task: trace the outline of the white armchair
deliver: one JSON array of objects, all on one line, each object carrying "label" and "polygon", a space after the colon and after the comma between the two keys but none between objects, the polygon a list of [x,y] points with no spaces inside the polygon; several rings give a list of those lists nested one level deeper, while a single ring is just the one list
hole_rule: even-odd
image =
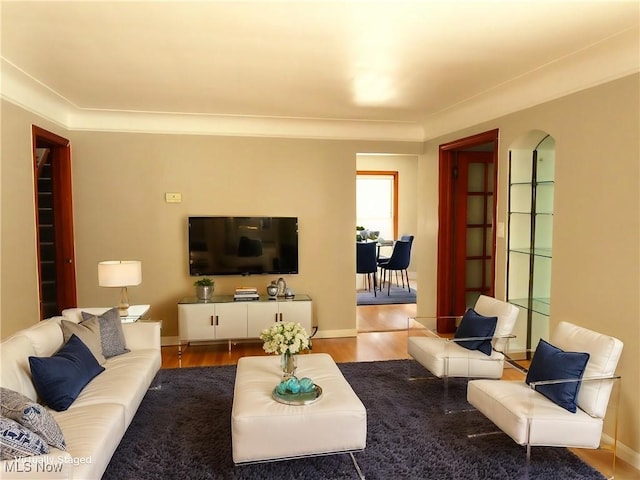
[{"label": "white armchair", "polygon": [[[585,352],[590,355],[582,378],[564,379],[557,376],[552,381],[533,381],[528,385],[523,381],[489,380],[473,380],[468,383],[467,400],[517,443],[527,447],[526,472],[529,468],[532,446],[548,446],[571,447],[595,449],[600,447],[605,416],[614,384],[620,380],[614,373],[624,345],[620,340],[565,322],[560,322],[550,337],[550,344],[566,352]],[[541,388],[561,384],[570,385],[581,381],[575,402],[576,413],[571,412],[540,393]],[[617,440],[614,432],[612,469],[615,469],[615,449]],[[532,359],[531,372],[536,361],[537,352]],[[617,418],[617,404],[614,412]],[[556,362],[563,365],[567,362]]]},{"label": "white armchair", "polygon": [[[464,336],[457,338],[443,338],[435,336],[408,336],[408,354],[436,377],[444,379],[444,407],[445,413],[451,413],[448,397],[449,377],[480,378],[500,379],[503,375],[504,361],[509,339],[514,337],[512,334],[519,311],[517,307],[509,303],[491,297],[480,295],[473,309],[479,315],[485,317],[496,317],[495,332],[487,336]],[[462,347],[463,342],[479,343],[484,342],[486,348],[479,350]]]},{"label": "white armchair", "polygon": [[[494,334],[489,337],[455,338],[446,338],[423,336],[412,336],[408,338],[408,354],[438,378],[456,377],[501,378],[503,373],[504,353],[514,328],[519,309],[512,304],[487,296],[481,295],[473,308],[477,313],[486,317],[497,317],[497,321]],[[491,354],[489,355],[477,350],[470,350],[459,345],[460,342],[478,340],[491,340]]]}]

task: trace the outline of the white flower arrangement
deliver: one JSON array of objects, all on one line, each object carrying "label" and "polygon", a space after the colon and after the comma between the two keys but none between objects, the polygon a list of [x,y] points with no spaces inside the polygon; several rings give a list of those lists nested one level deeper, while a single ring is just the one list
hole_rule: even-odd
[{"label": "white flower arrangement", "polygon": [[309,347],[309,339],[307,333],[300,323],[286,322],[278,322],[261,332],[260,338],[264,343],[263,348],[266,353],[273,353],[282,355],[283,353],[296,354]]}]

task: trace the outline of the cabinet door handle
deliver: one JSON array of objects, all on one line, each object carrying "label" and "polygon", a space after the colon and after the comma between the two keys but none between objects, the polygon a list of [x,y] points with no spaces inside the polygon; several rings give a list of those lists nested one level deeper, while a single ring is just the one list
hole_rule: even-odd
[{"label": "cabinet door handle", "polygon": [[215,325],[218,326],[219,324],[219,317],[217,314],[215,317]]},{"label": "cabinet door handle", "polygon": [[275,322],[278,322],[278,314],[276,313],[274,314]]},{"label": "cabinet door handle", "polygon": [[281,323],[283,320],[283,314],[281,313],[279,313],[280,321]]},{"label": "cabinet door handle", "polygon": [[210,316],[211,326],[214,326],[214,316],[212,315]]}]

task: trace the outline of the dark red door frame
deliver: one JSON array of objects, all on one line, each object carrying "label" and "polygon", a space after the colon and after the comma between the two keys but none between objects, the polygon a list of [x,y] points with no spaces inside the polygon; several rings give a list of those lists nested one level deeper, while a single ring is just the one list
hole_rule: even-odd
[{"label": "dark red door frame", "polygon": [[[70,141],[32,124],[32,152],[34,164],[34,188],[37,226],[39,225],[38,200],[38,185],[39,169],[36,163],[36,149],[43,146],[51,149],[50,157],[54,190],[53,203],[55,223],[56,273],[57,293],[57,301],[59,310],[77,306],[77,300],[73,216]],[[39,270],[39,285],[40,303],[42,303],[42,287],[41,282],[42,274]],[[37,243],[40,246],[39,231],[36,227]],[[40,271],[40,251],[38,247],[38,267]],[[43,312],[41,304],[41,317]]]},{"label": "dark red door frame", "polygon": [[[493,143],[494,186],[493,218],[496,219],[497,191],[498,139],[499,130],[496,129],[447,143],[439,146],[439,206],[438,210],[439,222],[438,247],[437,286],[436,313],[438,319],[437,332],[448,333],[455,331],[454,305],[452,292],[455,287],[453,283],[453,266],[452,262],[454,245],[453,238],[455,227],[453,220],[452,209],[455,205],[454,198],[453,168],[455,167],[455,160],[458,151],[490,143]],[[495,228],[493,228],[492,250],[495,263]]]}]

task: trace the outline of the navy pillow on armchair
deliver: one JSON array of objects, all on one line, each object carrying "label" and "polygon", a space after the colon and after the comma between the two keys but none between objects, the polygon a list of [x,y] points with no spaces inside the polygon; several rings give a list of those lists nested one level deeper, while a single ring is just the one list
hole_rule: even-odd
[{"label": "navy pillow on armchair", "polygon": [[[479,314],[470,307],[465,313],[455,333],[454,338],[493,337],[497,322],[497,317],[486,317]],[[487,355],[491,355],[492,349],[491,339],[485,340],[472,340],[455,342],[459,345],[470,350],[478,350]]]},{"label": "navy pillow on armchair", "polygon": [[[591,354],[584,352],[566,352],[552,345],[544,340],[540,339],[535,351],[526,379],[526,383],[549,380],[581,379]],[[539,386],[536,390],[558,405],[573,413],[577,411],[576,399],[582,382],[568,382]]]}]

